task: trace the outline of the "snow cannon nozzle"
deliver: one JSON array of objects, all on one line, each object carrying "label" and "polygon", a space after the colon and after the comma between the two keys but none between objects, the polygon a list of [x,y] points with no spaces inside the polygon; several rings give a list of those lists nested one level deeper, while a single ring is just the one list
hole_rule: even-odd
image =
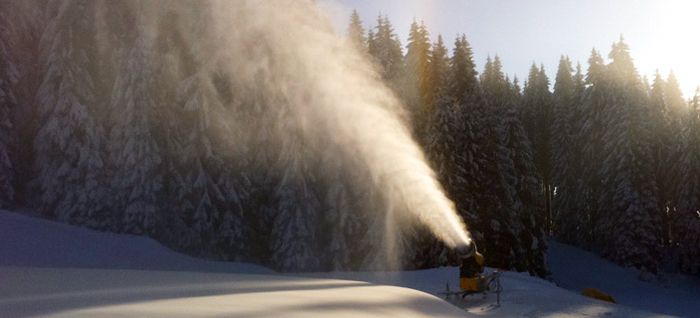
[{"label": "snow cannon nozzle", "polygon": [[474,242],[471,242],[473,243],[457,246],[455,250],[457,254],[460,259],[466,259],[473,256],[476,252],[476,246]]}]

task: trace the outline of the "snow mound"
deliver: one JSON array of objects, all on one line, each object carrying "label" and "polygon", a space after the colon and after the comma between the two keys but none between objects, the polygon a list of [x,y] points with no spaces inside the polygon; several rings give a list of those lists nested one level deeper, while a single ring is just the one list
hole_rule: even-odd
[{"label": "snow mound", "polygon": [[27,268],[0,267],[0,312],[2,316],[15,317],[40,315],[47,317],[101,317],[108,316],[131,317],[306,317],[411,317],[464,317],[464,312],[438,298],[412,289],[389,286],[379,286],[362,282],[301,278],[278,275],[226,274],[116,270]]}]

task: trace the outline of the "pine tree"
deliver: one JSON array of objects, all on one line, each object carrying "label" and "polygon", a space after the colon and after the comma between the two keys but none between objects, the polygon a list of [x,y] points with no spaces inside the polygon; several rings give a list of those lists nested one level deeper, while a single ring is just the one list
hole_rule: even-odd
[{"label": "pine tree", "polygon": [[431,46],[427,29],[423,23],[419,24],[415,21],[411,24],[406,50],[405,65],[403,79],[403,83],[401,86],[401,95],[412,115],[414,129],[419,139],[423,139],[425,134],[428,119],[427,116],[430,112],[430,107],[428,99],[430,92],[430,62]]},{"label": "pine tree", "polygon": [[46,34],[42,39],[42,58],[45,75],[37,95],[41,126],[36,136],[34,145],[37,176],[36,183],[40,188],[40,210],[45,214],[54,216],[61,220],[101,228],[109,227],[108,218],[104,209],[105,195],[101,173],[104,166],[102,157],[104,132],[95,117],[101,102],[96,95],[96,77],[98,64],[95,59],[94,16],[95,3],[91,1],[72,0],[60,3],[58,15],[51,21]]},{"label": "pine tree", "polygon": [[694,274],[700,273],[700,228],[700,89],[698,89],[690,104],[688,117],[684,127],[684,138],[682,156],[679,160],[682,174],[682,185],[678,197],[678,209],[677,216],[672,224],[672,236],[679,253],[679,268],[684,272]]},{"label": "pine tree", "polygon": [[440,179],[441,183],[448,193],[453,195],[459,192],[459,188],[457,179],[462,175],[458,173],[458,161],[456,157],[459,155],[457,138],[460,137],[456,128],[457,123],[456,119],[455,106],[450,100],[444,99],[438,105],[430,122],[429,139],[427,145],[427,149],[433,168]]},{"label": "pine tree", "polygon": [[484,197],[480,198],[479,213],[491,216],[485,223],[482,229],[485,240],[482,244],[488,262],[494,266],[504,268],[514,268],[518,270],[527,270],[534,274],[545,275],[544,251],[546,246],[542,225],[543,221],[538,219],[541,207],[536,195],[538,178],[533,174],[532,149],[517,114],[516,108],[520,94],[514,83],[510,82],[503,73],[500,59],[496,56],[494,59],[488,58],[480,80],[484,93],[485,116],[483,129],[487,129],[487,137],[482,149],[492,163],[484,169]]},{"label": "pine tree", "polygon": [[659,218],[653,167],[653,158],[650,145],[649,106],[641,84],[629,54],[629,48],[622,39],[614,45],[610,54],[611,62],[608,66],[607,96],[605,96],[603,114],[604,143],[602,147],[602,170],[597,174],[603,177],[602,183],[605,190],[599,198],[599,204],[607,210],[601,219],[601,234],[599,239],[604,242],[603,255],[623,265],[632,266],[654,273],[658,270],[661,250],[661,219]]},{"label": "pine tree", "polygon": [[[232,114],[228,111],[233,93],[228,87],[226,74],[216,72],[217,60],[206,54],[194,54],[214,41],[206,32],[212,9],[190,4],[197,19],[182,19],[176,15],[162,19],[158,41],[162,59],[171,60],[177,69],[166,68],[171,63],[163,63],[164,67],[158,70],[158,74],[167,81],[159,84],[163,90],[162,100],[171,103],[162,112],[170,121],[160,128],[163,134],[156,139],[167,154],[164,163],[165,188],[172,204],[167,208],[171,211],[164,220],[168,231],[167,238],[179,248],[202,256],[234,259],[243,253],[244,238],[243,201],[247,194],[243,189],[246,178],[239,174],[243,166],[236,146],[231,144],[230,140],[235,140],[239,132],[238,127],[232,127],[228,120]],[[183,38],[199,38],[193,45],[184,45]],[[172,27],[171,23],[192,23],[186,28]]]},{"label": "pine tree", "polygon": [[[680,151],[682,138],[678,137],[683,134],[682,128],[684,116],[687,115],[687,104],[683,97],[678,82],[672,70],[667,79],[664,88],[664,105],[666,109],[664,118],[667,123],[667,132],[672,138],[668,141],[672,148],[667,149],[667,153],[664,159],[670,163],[678,163],[682,154]],[[666,201],[667,205],[666,209],[668,210],[666,217],[671,219],[673,213],[677,208],[678,202],[674,200],[672,194],[680,190],[676,187],[681,176],[678,165],[671,165],[665,175],[665,183],[659,188],[662,198]]]},{"label": "pine tree", "polygon": [[327,252],[329,264],[321,264],[321,267],[325,269],[340,270],[353,268],[353,261],[351,252],[353,239],[360,236],[356,232],[358,227],[351,223],[357,220],[353,215],[351,200],[350,190],[345,181],[342,164],[337,162],[335,164],[330,162],[326,163],[337,169],[330,169],[327,173],[335,178],[329,178],[328,183],[328,187],[323,195],[324,200],[323,205],[323,215],[325,218],[325,231],[321,231],[320,235],[328,235],[327,239],[319,238],[321,242],[328,242]]},{"label": "pine tree", "polygon": [[468,94],[474,94],[478,86],[477,73],[473,59],[473,55],[472,50],[464,35],[455,40],[453,52],[450,62],[450,69],[448,95],[452,98],[459,104],[464,101]]},{"label": "pine tree", "polygon": [[[317,222],[321,208],[321,203],[315,186],[318,181],[312,167],[312,161],[307,156],[299,157],[308,147],[312,147],[311,143],[301,131],[302,127],[297,127],[296,120],[291,120],[282,124],[288,133],[287,137],[282,146],[278,164],[283,176],[275,190],[275,211],[270,238],[271,262],[274,267],[283,271],[320,270],[320,261],[317,254],[319,247]],[[287,116],[295,116],[290,111]]]},{"label": "pine tree", "polygon": [[483,151],[491,160],[489,165],[483,168],[482,188],[477,197],[477,208],[479,219],[466,219],[473,227],[478,228],[483,235],[483,241],[476,241],[479,248],[486,257],[487,265],[501,268],[513,268],[516,257],[516,243],[519,232],[523,229],[519,225],[517,213],[515,209],[515,194],[512,186],[515,182],[513,170],[506,171],[512,164],[508,150],[505,146],[505,131],[501,117],[505,109],[507,86],[504,75],[501,70],[500,60],[496,64],[489,56],[480,77],[480,85],[483,89],[483,105],[484,109],[481,129],[486,129],[485,138],[481,142]]},{"label": "pine tree", "polygon": [[[13,35],[11,29],[10,21],[3,10],[0,14],[0,208],[8,207],[14,200],[14,188],[15,178],[14,174],[15,170],[10,155],[11,150],[15,143],[16,136],[14,132],[14,128],[11,118],[11,109],[16,107],[16,100],[12,90],[12,87],[18,76],[16,68],[13,63],[14,59],[11,53]],[[4,5],[0,3],[0,9],[3,9]]]},{"label": "pine tree", "polygon": [[[30,3],[26,1],[5,1],[0,4],[0,18],[3,29],[0,42],[4,41],[10,55],[0,63],[9,62],[12,66],[8,69],[13,73],[11,94],[14,101],[10,118],[13,129],[12,134],[6,135],[14,146],[9,153],[14,175],[13,182],[14,188],[13,193],[14,205],[28,207],[36,209],[39,201],[36,197],[38,193],[36,184],[31,183],[35,177],[34,154],[33,144],[39,122],[38,105],[36,98],[38,88],[43,80],[44,71],[40,57],[40,41],[48,25],[55,17],[49,9],[48,1],[38,0]],[[0,78],[3,72],[0,67]]]},{"label": "pine tree", "polygon": [[[543,214],[541,187],[542,182],[537,173],[536,162],[532,145],[517,115],[514,104],[504,118],[504,123],[507,138],[505,144],[509,151],[513,166],[515,183],[512,185],[515,191],[515,207],[519,220],[522,224],[522,229],[519,229],[519,225],[515,227],[517,233],[519,230],[517,255],[517,262],[514,267],[520,271],[528,271],[533,275],[543,277],[547,275],[547,267],[543,256],[547,248],[545,232],[546,226],[546,218]],[[518,103],[518,92],[513,84],[513,91],[512,96],[516,100],[512,103]]]},{"label": "pine tree", "polygon": [[450,66],[450,61],[447,49],[444,44],[442,36],[438,34],[437,41],[432,45],[433,47],[429,59],[430,61],[428,75],[428,84],[426,100],[427,106],[429,110],[427,116],[430,117],[436,108],[437,101],[447,95]]},{"label": "pine tree", "polygon": [[378,16],[377,21],[377,25],[374,32],[370,31],[368,38],[368,51],[371,56],[378,67],[380,73],[385,80],[395,89],[399,87],[400,76],[403,72],[404,64],[400,41],[387,17]]},{"label": "pine tree", "polygon": [[504,105],[511,101],[511,93],[512,93],[505,75],[502,70],[502,63],[499,56],[495,56],[494,58],[488,57],[482,73],[479,78],[479,83],[485,94],[492,102],[498,105]]},{"label": "pine tree", "polygon": [[669,82],[664,81],[657,70],[650,92],[651,103],[650,116],[651,123],[654,134],[651,146],[654,163],[654,170],[658,201],[657,211],[662,221],[664,243],[669,244],[671,240],[670,233],[671,220],[677,207],[674,194],[682,190],[677,187],[680,176],[679,166],[673,163],[678,163],[680,159],[680,143],[682,132],[680,128],[682,124],[681,120],[682,108],[685,108],[681,93],[677,83],[672,73],[669,77]]},{"label": "pine tree", "polygon": [[144,233],[151,234],[156,228],[157,220],[160,214],[159,201],[162,196],[162,154],[152,133],[158,110],[158,104],[153,92],[155,78],[152,67],[155,62],[151,54],[152,50],[149,46],[150,41],[141,36],[133,45],[116,80],[110,108],[113,125],[109,137],[109,160],[108,165],[114,173],[111,177],[112,200],[112,210],[121,218],[119,228],[125,232],[139,234]]},{"label": "pine tree", "polygon": [[582,149],[581,137],[579,133],[581,125],[581,102],[585,90],[585,86],[580,64],[576,67],[576,73],[572,74],[571,63],[568,58],[562,57],[557,74],[553,97],[555,105],[552,132],[553,166],[552,181],[557,192],[553,200],[553,217],[555,234],[562,241],[574,244],[583,244],[582,236],[585,210],[585,203],[579,200],[583,191],[582,177],[583,162],[581,161]]},{"label": "pine tree", "polygon": [[589,59],[585,82],[586,88],[580,99],[580,123],[575,126],[578,131],[574,138],[578,140],[581,153],[581,162],[586,163],[581,168],[580,190],[576,192],[574,202],[579,204],[578,220],[572,217],[570,221],[562,220],[564,222],[570,222],[570,228],[577,228],[581,231],[575,232],[570,240],[576,242],[580,246],[591,249],[598,250],[602,249],[602,238],[599,227],[603,207],[599,204],[598,199],[604,189],[601,181],[604,176],[599,174],[603,171],[601,163],[603,152],[602,148],[604,135],[603,114],[606,91],[606,67],[600,54],[594,48]]},{"label": "pine tree", "polygon": [[[182,145],[179,161],[175,163],[175,171],[179,201],[184,203],[181,208],[180,214],[190,230],[190,237],[186,238],[182,245],[193,247],[208,245],[210,250],[203,249],[203,252],[211,254],[221,253],[208,244],[217,244],[217,237],[213,230],[227,231],[226,242],[242,244],[242,230],[241,199],[245,195],[237,184],[239,178],[234,174],[238,169],[231,166],[238,158],[227,156],[228,148],[232,146],[222,136],[236,136],[225,121],[227,113],[209,74],[206,69],[190,76],[181,83],[180,95],[178,99],[182,118],[191,120],[182,120],[179,127],[181,131],[178,144]],[[222,227],[221,223],[226,223],[235,228]]]},{"label": "pine tree", "polygon": [[[479,167],[482,163],[478,147],[477,125],[478,125],[476,86],[455,87],[456,83],[476,83],[476,73],[465,38],[458,39],[457,58],[449,59],[441,37],[438,37],[431,56],[431,70],[432,112],[426,149],[432,164],[447,194],[455,203],[459,214],[469,222],[475,218],[476,205],[475,192],[478,188],[473,187],[477,182]],[[425,239],[428,249],[423,252],[428,262],[424,262],[423,266],[434,266],[452,261],[448,249],[434,239]],[[471,231],[472,235],[478,235],[478,228],[472,226]],[[463,91],[459,96],[451,96],[451,91]],[[471,78],[461,78],[464,76],[471,76]]]},{"label": "pine tree", "polygon": [[347,34],[348,39],[353,46],[362,52],[367,52],[367,40],[365,36],[365,31],[361,20],[359,15],[356,10],[353,10],[352,15],[351,13],[350,23],[348,27]]},{"label": "pine tree", "polygon": [[551,92],[549,90],[549,80],[546,75],[543,66],[538,68],[534,63],[530,70],[527,84],[524,89],[524,100],[521,108],[520,115],[525,129],[529,138],[533,145],[534,157],[536,169],[541,177],[540,191],[545,202],[544,218],[547,230],[551,232],[552,222],[551,199],[553,194],[552,179],[552,164],[551,159],[553,111],[553,104]]}]

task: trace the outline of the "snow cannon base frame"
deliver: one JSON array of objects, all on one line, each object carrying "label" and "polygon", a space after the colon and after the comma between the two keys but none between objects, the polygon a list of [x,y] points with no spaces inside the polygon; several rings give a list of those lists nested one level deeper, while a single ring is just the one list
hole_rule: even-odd
[{"label": "snow cannon base frame", "polygon": [[481,275],[478,277],[485,282],[483,290],[475,291],[469,291],[460,289],[455,291],[450,290],[449,282],[446,283],[446,290],[443,292],[439,292],[438,295],[443,295],[446,300],[448,300],[454,296],[459,296],[463,299],[470,295],[481,294],[485,297],[487,296],[489,292],[495,293],[497,297],[497,301],[496,306],[500,306],[500,294],[502,290],[502,286],[500,280],[501,271],[496,270],[491,273],[487,275]]}]

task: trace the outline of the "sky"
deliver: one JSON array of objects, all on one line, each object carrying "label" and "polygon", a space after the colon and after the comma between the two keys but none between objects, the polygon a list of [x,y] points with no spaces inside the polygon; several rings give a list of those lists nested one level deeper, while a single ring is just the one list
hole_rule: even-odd
[{"label": "sky", "polygon": [[316,0],[318,4],[328,13],[338,33],[345,34],[352,9],[357,10],[365,26],[375,25],[379,13],[388,15],[405,49],[408,30],[412,20],[424,21],[434,41],[440,33],[450,47],[456,35],[464,33],[473,48],[475,60],[480,71],[488,55],[498,55],[502,59],[504,70],[509,76],[517,75],[521,81],[526,78],[532,63],[543,64],[552,84],[561,55],[568,55],[574,63],[581,62],[584,72],[587,67],[587,60],[594,47],[606,57],[613,43],[622,35],[629,46],[637,68],[642,75],[647,75],[651,81],[657,68],[665,79],[672,69],[680,83],[686,99],[692,96],[700,83],[700,1],[690,0],[428,0]]}]

